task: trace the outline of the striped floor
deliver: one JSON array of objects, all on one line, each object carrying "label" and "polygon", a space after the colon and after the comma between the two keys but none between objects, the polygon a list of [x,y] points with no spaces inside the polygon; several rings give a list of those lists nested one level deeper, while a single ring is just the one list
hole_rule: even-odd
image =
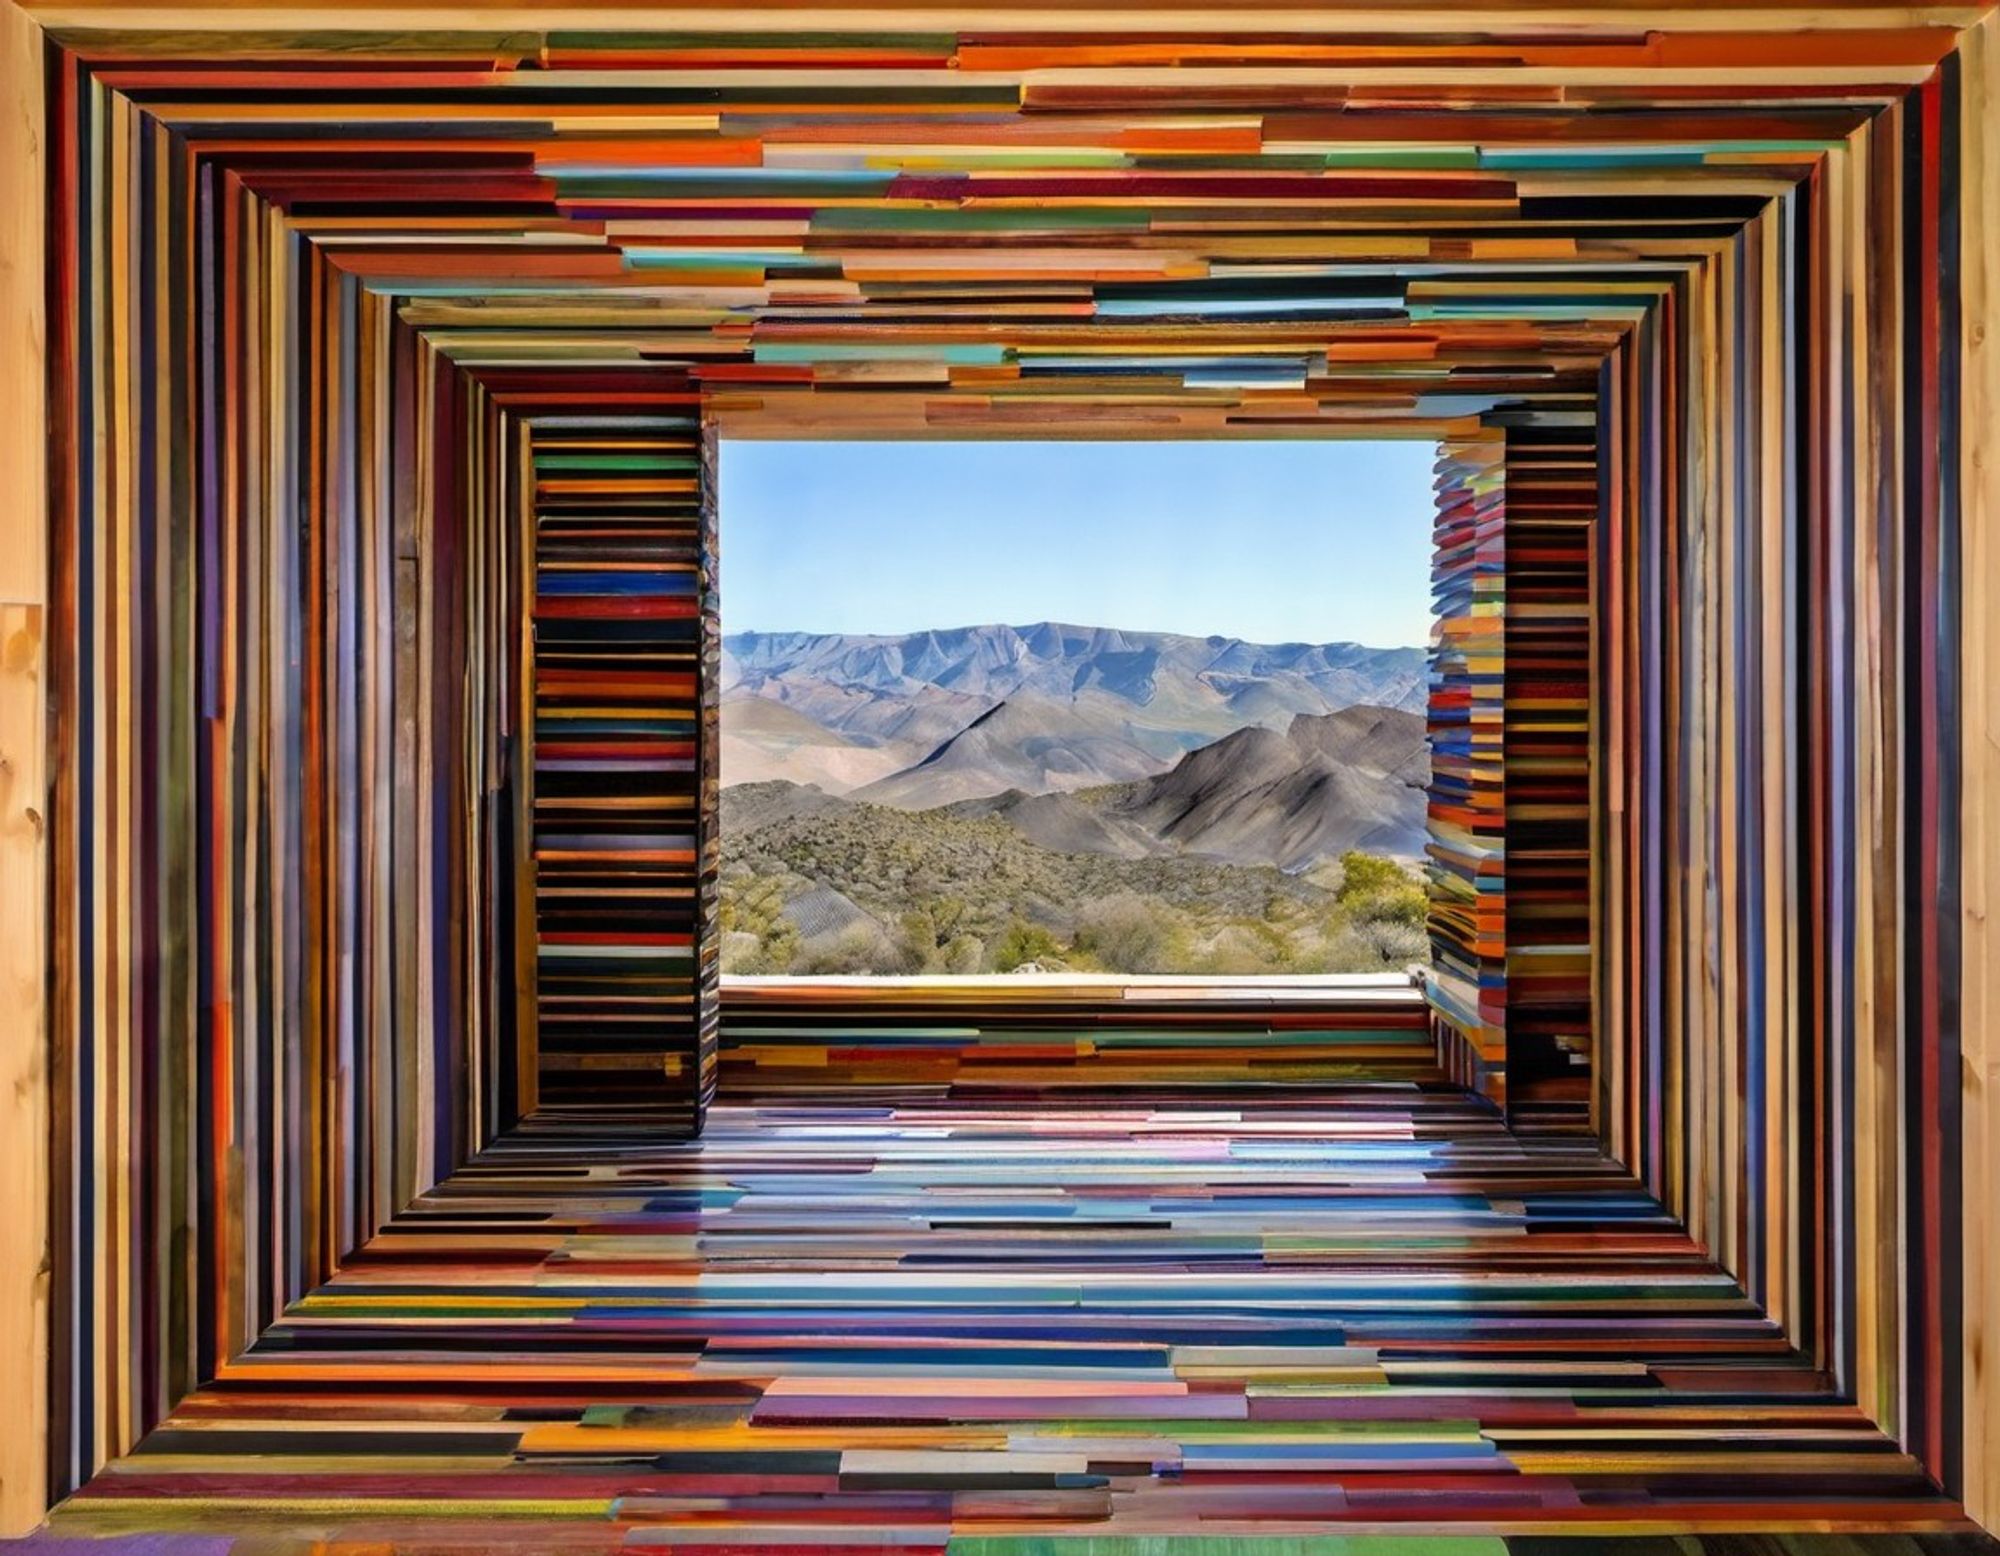
[{"label": "striped floor", "polygon": [[[1027,1551],[1489,1551],[1598,1550],[1610,1534],[1899,1531],[1886,1541],[1706,1541],[1714,1550],[1851,1552],[1986,1549],[1894,1446],[1828,1393],[1767,1323],[1622,1173],[1578,1143],[1521,1144],[1448,1087],[1397,1079],[1279,1095],[1251,1105],[864,1103],[843,1094],[717,1106],[706,1139],[689,1146],[531,1126],[417,1204],[213,1386],[57,1512],[52,1537],[176,1532],[209,1540],[129,1547],[164,1552],[732,1549]],[[1100,1537],[1174,1535],[1165,1545]]]}]

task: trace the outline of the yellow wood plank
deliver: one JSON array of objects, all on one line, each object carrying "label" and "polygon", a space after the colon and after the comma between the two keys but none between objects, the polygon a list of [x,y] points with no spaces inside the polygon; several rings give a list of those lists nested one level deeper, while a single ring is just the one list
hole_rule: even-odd
[{"label": "yellow wood plank", "polygon": [[30,1530],[45,1512],[49,1319],[49,1080],[45,993],[46,813],[45,623],[47,591],[45,240],[40,192],[44,185],[42,37],[38,25],[8,0],[0,0],[0,187],[11,192],[0,204],[0,469],[7,472],[9,502],[0,527],[0,995],[8,1014],[0,1030],[0,1252],[0,1396],[7,1401],[9,1423],[0,1436],[0,1539]]},{"label": "yellow wood plank", "polygon": [[2000,256],[1993,247],[1994,226],[2000,219],[2000,27],[1988,18],[1964,40],[1962,263],[1963,400],[1962,655],[1964,726],[1962,737],[1962,1044],[1964,1347],[1964,1500],[1969,1513],[1989,1529],[2000,1529],[2000,1274],[2000,1046],[1993,1029],[2000,1016],[2000,932],[1992,919],[2000,880],[2000,634],[2000,457],[1990,433],[2000,421]]}]

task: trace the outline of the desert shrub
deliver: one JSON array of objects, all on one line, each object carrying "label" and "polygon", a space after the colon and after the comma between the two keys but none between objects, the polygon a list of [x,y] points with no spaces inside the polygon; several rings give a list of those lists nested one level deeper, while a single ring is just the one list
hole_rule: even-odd
[{"label": "desert shrub", "polygon": [[1233,922],[1224,925],[1206,939],[1194,956],[1192,970],[1209,975],[1254,975],[1272,970],[1270,941],[1249,923]]},{"label": "desert shrub", "polygon": [[1345,973],[1377,970],[1380,965],[1380,952],[1355,924],[1342,915],[1336,922],[1326,927],[1316,941],[1310,954],[1301,957],[1297,971],[1311,973]]},{"label": "desert shrub", "polygon": [[911,972],[943,972],[947,948],[966,931],[971,914],[962,896],[923,896],[903,912],[898,922]]},{"label": "desert shrub", "polygon": [[1194,957],[1182,959],[1190,971],[1215,975],[1255,975],[1299,971],[1299,947],[1291,930],[1245,914],[1213,925]]},{"label": "desert shrub", "polygon": [[763,943],[758,935],[740,930],[724,930],[721,939],[721,971],[732,974],[747,973],[763,970],[756,965],[761,957]]},{"label": "desert shrub", "polygon": [[932,914],[920,906],[903,913],[899,921],[899,936],[913,973],[937,969],[942,943],[944,939]]},{"label": "desert shrub", "polygon": [[1166,910],[1130,892],[1090,905],[1078,915],[1075,946],[1109,971],[1132,973],[1157,972],[1164,968],[1172,938]]},{"label": "desert shrub", "polygon": [[1394,889],[1407,879],[1406,872],[1392,859],[1356,850],[1348,850],[1341,855],[1341,880],[1336,895],[1344,905],[1351,905]]},{"label": "desert shrub", "polygon": [[761,938],[769,935],[779,920],[787,896],[783,881],[766,878],[732,883],[732,888],[722,894],[719,916],[720,926],[724,932],[739,931]]},{"label": "desert shrub", "polygon": [[793,972],[799,948],[796,930],[789,920],[779,919],[767,926],[762,934],[754,934],[741,929],[724,932],[722,971],[744,975],[786,974]]},{"label": "desert shrub", "polygon": [[941,971],[954,974],[975,974],[981,971],[985,961],[985,945],[977,936],[962,934],[955,937],[942,951],[940,959]]},{"label": "desert shrub", "polygon": [[1045,927],[1017,918],[1011,922],[994,947],[992,958],[994,970],[1003,972],[1012,971],[1028,962],[1046,963],[1060,960],[1062,947]]},{"label": "desert shrub", "polygon": [[834,934],[802,946],[794,959],[793,971],[808,975],[827,975],[889,973],[902,970],[905,954],[878,925],[856,922]]},{"label": "desert shrub", "polygon": [[1421,930],[1427,921],[1429,904],[1427,893],[1421,885],[1412,882],[1396,891],[1371,900],[1363,909],[1362,916],[1368,922],[1388,922]]},{"label": "desert shrub", "polygon": [[1017,914],[1031,924],[1047,929],[1059,941],[1066,941],[1073,936],[1077,918],[1075,901],[1061,902],[1056,900],[1038,887],[1021,893],[1014,904]]},{"label": "desert shrub", "polygon": [[1384,966],[1399,967],[1425,958],[1428,948],[1428,940],[1423,928],[1397,919],[1384,918],[1363,921],[1359,927],[1362,938],[1374,949]]},{"label": "desert shrub", "polygon": [[1425,921],[1429,901],[1423,882],[1397,861],[1352,850],[1342,856],[1343,879],[1337,895],[1341,905],[1362,923],[1392,923],[1421,929]]},{"label": "desert shrub", "polygon": [[[1425,889],[1417,874],[1395,860],[1357,850],[1292,876],[1267,866],[1237,866],[1186,854],[1124,859],[1047,851],[1028,842],[1004,821],[858,806],[837,814],[800,816],[724,836],[723,928],[757,938],[725,943],[725,969],[732,972],[1010,972],[1026,962],[1134,973],[1168,971],[1231,973],[1372,971],[1424,958]],[[842,894],[885,928],[803,953],[784,906],[821,885]]]}]

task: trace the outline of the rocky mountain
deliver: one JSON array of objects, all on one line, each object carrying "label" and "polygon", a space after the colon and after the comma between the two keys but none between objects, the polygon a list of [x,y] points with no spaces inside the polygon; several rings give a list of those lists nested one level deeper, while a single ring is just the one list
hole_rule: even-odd
[{"label": "rocky mountain", "polygon": [[729,701],[721,729],[720,760],[725,784],[738,785],[780,780],[840,793],[899,771],[921,756],[921,748],[906,742],[843,734],[782,703],[759,697],[745,697]]},{"label": "rocky mountain", "polygon": [[842,813],[850,808],[847,802],[816,787],[777,779],[726,786],[721,793],[721,830],[724,838],[743,836],[763,828],[814,816]]},{"label": "rocky mountain", "polygon": [[[837,794],[871,787],[879,802],[919,808],[1021,788],[1034,793],[1161,773],[1183,754],[1250,725],[1284,731],[1294,718],[1364,704],[1422,712],[1426,682],[1426,651],[1416,648],[1376,649],[1348,643],[1265,645],[1235,639],[1040,623],[1029,626],[988,625],[884,636],[795,633],[737,633],[723,639],[723,781],[728,784],[776,779],[815,784]],[[998,756],[1003,733],[1014,742],[1009,759],[981,781],[971,777],[980,754]]]},{"label": "rocky mountain", "polygon": [[1073,793],[1030,793],[1014,788],[1003,793],[960,802],[946,808],[946,814],[965,819],[998,818],[1039,847],[1058,852],[1089,854],[1128,859],[1151,858],[1171,849],[1160,838],[1137,822],[1111,813],[1106,805]]},{"label": "rocky mountain", "polygon": [[1073,793],[1033,793],[1020,788],[950,806],[952,816],[1002,818],[1032,842],[1051,850],[1136,858],[1184,852],[1241,864],[1303,870],[1353,849],[1413,859],[1421,857],[1426,833],[1427,740],[1424,719],[1398,710],[1355,706],[1330,715],[1294,717],[1285,733],[1248,727],[1187,755],[1165,774]]},{"label": "rocky mountain", "polygon": [[1149,775],[1161,770],[1163,759],[1131,738],[1130,725],[1116,699],[1099,692],[1085,692],[1067,703],[1023,693],[997,703],[914,765],[851,792],[857,801],[921,811],[1013,788],[1035,793],[1076,789]]},{"label": "rocky mountain", "polygon": [[795,674],[731,683],[725,674],[723,696],[725,719],[735,710],[765,702],[780,706],[845,741],[869,745],[898,745],[920,756],[962,729],[994,705],[993,699],[952,692],[926,683],[912,682],[890,687],[871,687]]},{"label": "rocky mountain", "polygon": [[[919,765],[846,797],[783,781],[739,784],[722,791],[724,969],[744,973],[997,972],[1022,966],[1179,973],[1346,972],[1395,970],[1424,955],[1426,897],[1416,865],[1424,837],[1424,721],[1402,710],[1361,707],[1294,718],[1283,732],[1248,727],[1186,754],[1163,774],[1072,790],[1015,788],[917,808],[919,783],[947,795],[996,767],[1048,780],[1052,758],[1074,756],[1075,743],[1027,755],[1007,723],[1011,715],[1039,727],[1052,705],[1027,696],[1009,700]],[[867,791],[887,789],[895,804],[868,803]],[[1357,870],[1361,855],[1375,855],[1375,868]]]},{"label": "rocky mountain", "polygon": [[[947,766],[955,741],[939,751],[935,806],[914,804],[913,780],[927,771],[922,765],[840,799],[811,787],[776,782],[724,790],[724,835],[789,822],[850,818],[871,804],[957,822],[1000,821],[1032,845],[1054,852],[1131,860],[1191,855],[1237,865],[1304,871],[1353,849],[1415,861],[1425,842],[1428,753],[1424,720],[1399,710],[1356,706],[1330,715],[1296,716],[1283,734],[1259,727],[1246,728],[1186,755],[1164,774],[1068,791],[1034,792],[1018,784],[999,794],[951,797],[967,771]],[[1007,760],[1006,708],[995,710],[999,761]],[[983,751],[970,771],[987,771]]]},{"label": "rocky mountain", "polygon": [[1295,716],[1283,734],[1263,727],[1248,727],[1189,754],[1165,774],[1079,797],[1120,841],[1147,834],[1173,849],[1241,863],[1273,864],[1288,871],[1305,868],[1351,849],[1414,858],[1422,853],[1426,830],[1428,750],[1424,717],[1398,709],[1355,706],[1331,714]]},{"label": "rocky mountain", "polygon": [[899,695],[920,684],[990,704],[1025,692],[1056,700],[1097,689],[1139,708],[1187,703],[1186,712],[1215,709],[1237,699],[1254,711],[1324,712],[1361,702],[1421,710],[1425,690],[1426,654],[1422,648],[1371,648],[1351,643],[1260,645],[1225,636],[1201,637],[1045,622],[1027,626],[983,625],[888,636],[746,632],[725,636],[724,686],[771,696],[773,682],[815,682]]}]

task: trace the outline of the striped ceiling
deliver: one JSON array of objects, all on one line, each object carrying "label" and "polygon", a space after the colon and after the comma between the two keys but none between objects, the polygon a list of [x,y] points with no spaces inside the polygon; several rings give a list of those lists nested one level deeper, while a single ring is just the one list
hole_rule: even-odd
[{"label": "striped ceiling", "polygon": [[[437,9],[406,31],[289,32],[287,11],[158,13],[62,6],[46,14],[88,80],[228,170],[343,272],[405,299],[406,318],[468,368],[687,362],[730,432],[1281,434],[1397,422],[1459,424],[1498,397],[1588,394],[1603,353],[1670,284],[1871,115],[1928,76],[1972,8],[1805,7],[1286,9],[1233,13],[1051,8],[982,15],[910,9],[541,13],[471,32]],[[394,25],[378,13],[341,13],[340,27]]]}]

